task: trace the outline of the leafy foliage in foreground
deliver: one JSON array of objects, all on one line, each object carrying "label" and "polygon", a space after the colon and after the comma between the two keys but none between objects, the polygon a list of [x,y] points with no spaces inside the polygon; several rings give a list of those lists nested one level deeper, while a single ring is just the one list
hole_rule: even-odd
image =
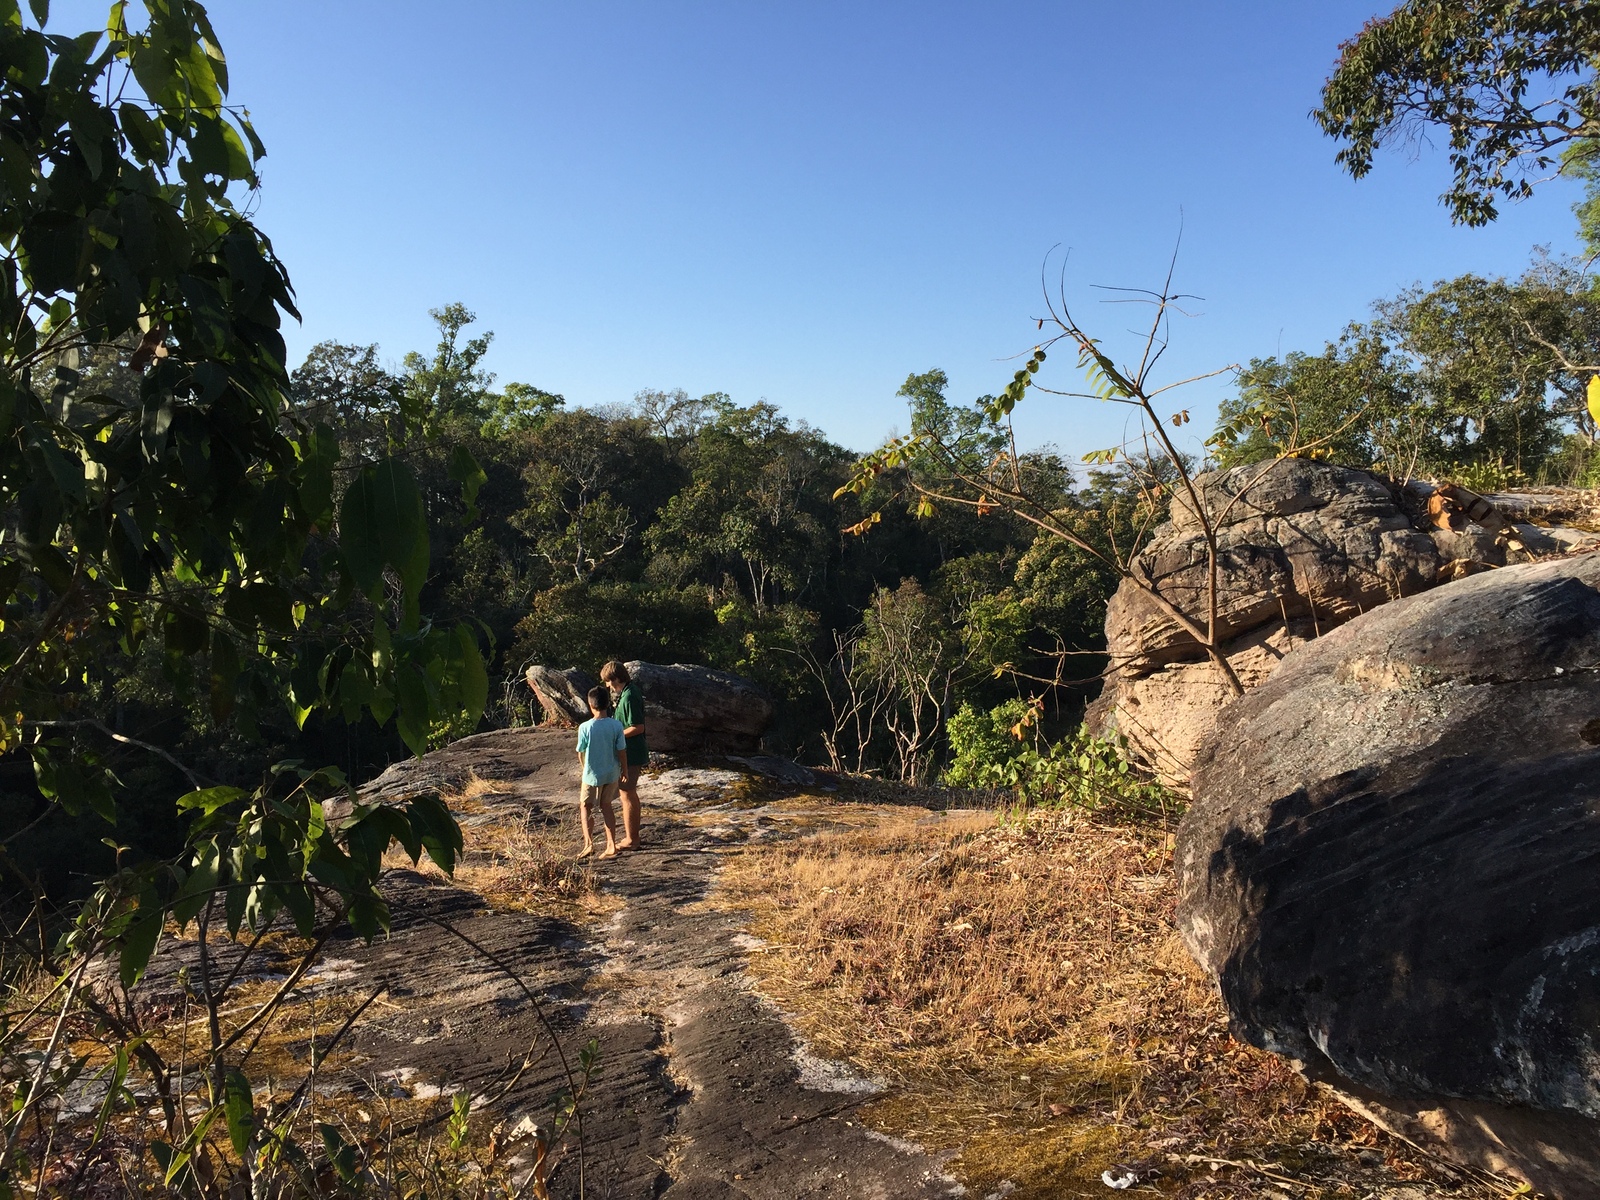
[{"label": "leafy foliage in foreground", "polygon": [[[0,1028],[0,1053],[11,1060],[11,1102],[0,1128],[0,1187],[9,1187],[25,1157],[26,1133],[85,1063],[61,1042],[70,1017],[115,1045],[108,1105],[118,1104],[135,1063],[162,1114],[163,1136],[152,1143],[168,1184],[195,1180],[207,1128],[225,1121],[237,1153],[266,1144],[254,1126],[240,1031],[225,1038],[217,1015],[232,997],[237,975],[202,968],[193,997],[210,1018],[206,1043],[169,1062],[125,994],[143,977],[168,921],[260,940],[281,912],[314,948],[344,924],[371,939],[388,923],[377,880],[391,842],[452,869],[461,834],[438,800],[419,799],[406,809],[360,805],[340,772],[280,763],[258,787],[222,784],[119,727],[103,698],[144,664],[215,727],[255,739],[267,722],[302,727],[311,715],[394,724],[408,747],[423,750],[437,729],[481,713],[488,685],[474,630],[435,628],[420,613],[429,557],[424,501],[409,465],[385,456],[360,464],[338,497],[335,436],[293,413],[280,318],[296,315],[288,274],[237,199],[256,186],[261,145],[244,113],[227,105],[227,66],[203,7],[188,0],[149,0],[145,27],[134,26],[124,0],[113,3],[106,28],[71,37],[46,32],[47,4],[0,1],[0,507],[0,752],[32,766],[40,822],[60,811],[103,832],[103,854],[71,864],[88,875],[89,895],[62,930],[50,927],[44,893],[8,853],[0,859],[36,900],[32,920],[2,930],[7,972],[30,970],[49,982],[40,1001]],[[123,784],[106,763],[106,749],[123,745],[152,753],[187,779],[181,798],[166,794],[167,825],[185,826],[181,854],[163,854],[149,828],[125,819]],[[95,962],[117,962],[116,982],[88,979]],[[251,1019],[269,1020],[281,994]],[[350,814],[329,819],[335,800]]]}]

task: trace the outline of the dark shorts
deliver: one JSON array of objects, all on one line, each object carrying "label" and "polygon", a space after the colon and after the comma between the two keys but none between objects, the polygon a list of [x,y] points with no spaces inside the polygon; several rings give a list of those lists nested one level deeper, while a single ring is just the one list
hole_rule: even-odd
[{"label": "dark shorts", "polygon": [[626,762],[632,766],[640,766],[647,765],[649,757],[645,736],[640,736],[626,738]]}]

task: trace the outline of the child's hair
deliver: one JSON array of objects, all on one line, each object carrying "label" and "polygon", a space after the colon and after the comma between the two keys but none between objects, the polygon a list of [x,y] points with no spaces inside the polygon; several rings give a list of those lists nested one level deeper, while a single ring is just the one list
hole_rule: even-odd
[{"label": "child's hair", "polygon": [[612,701],[609,691],[603,687],[597,687],[590,690],[587,694],[587,700],[590,707],[604,715],[609,715],[612,710]]},{"label": "child's hair", "polygon": [[613,660],[607,662],[601,669],[600,676],[601,680],[606,683],[615,682],[622,687],[626,687],[630,682],[630,676],[624,664],[619,661]]}]

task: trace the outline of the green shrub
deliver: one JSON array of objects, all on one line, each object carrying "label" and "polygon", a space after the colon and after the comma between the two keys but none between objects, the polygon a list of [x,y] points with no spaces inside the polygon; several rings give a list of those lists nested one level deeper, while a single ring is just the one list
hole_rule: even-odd
[{"label": "green shrub", "polygon": [[955,786],[1011,790],[1019,804],[1051,808],[1074,808],[1140,818],[1176,816],[1182,805],[1170,790],[1131,767],[1124,754],[1124,740],[1096,738],[1081,727],[1067,739],[1041,747],[1031,731],[1036,731],[1037,708],[1017,698],[983,713],[966,704],[947,722],[952,758],[944,781]]}]

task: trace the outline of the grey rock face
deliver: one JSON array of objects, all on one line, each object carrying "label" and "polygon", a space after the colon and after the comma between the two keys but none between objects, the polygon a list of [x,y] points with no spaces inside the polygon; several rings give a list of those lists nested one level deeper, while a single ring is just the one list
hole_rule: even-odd
[{"label": "grey rock face", "polygon": [[1600,554],[1497,569],[1387,604],[1300,648],[1255,690],[1227,705],[1196,757],[1192,802],[1178,839],[1179,927],[1191,952],[1217,978],[1239,1036],[1306,1064],[1412,1137],[1433,1132],[1459,1153],[1496,1169],[1514,1170],[1555,1195],[1600,1195]]},{"label": "grey rock face", "polygon": [[[671,753],[759,754],[761,737],[771,725],[774,713],[772,702],[760,688],[742,677],[702,666],[685,664],[662,665],[633,661],[624,665],[644,696],[647,743],[652,751]],[[527,670],[527,679],[543,709],[544,723],[573,727],[589,718],[586,695],[599,681],[579,668],[558,669],[536,665]]]},{"label": "grey rock face", "polygon": [[651,750],[670,753],[703,752],[726,754],[751,754],[759,752],[761,738],[772,723],[774,712],[771,700],[754,683],[736,675],[696,665],[680,664],[660,665],[634,661],[626,664],[629,674],[644,694],[647,740]]}]

